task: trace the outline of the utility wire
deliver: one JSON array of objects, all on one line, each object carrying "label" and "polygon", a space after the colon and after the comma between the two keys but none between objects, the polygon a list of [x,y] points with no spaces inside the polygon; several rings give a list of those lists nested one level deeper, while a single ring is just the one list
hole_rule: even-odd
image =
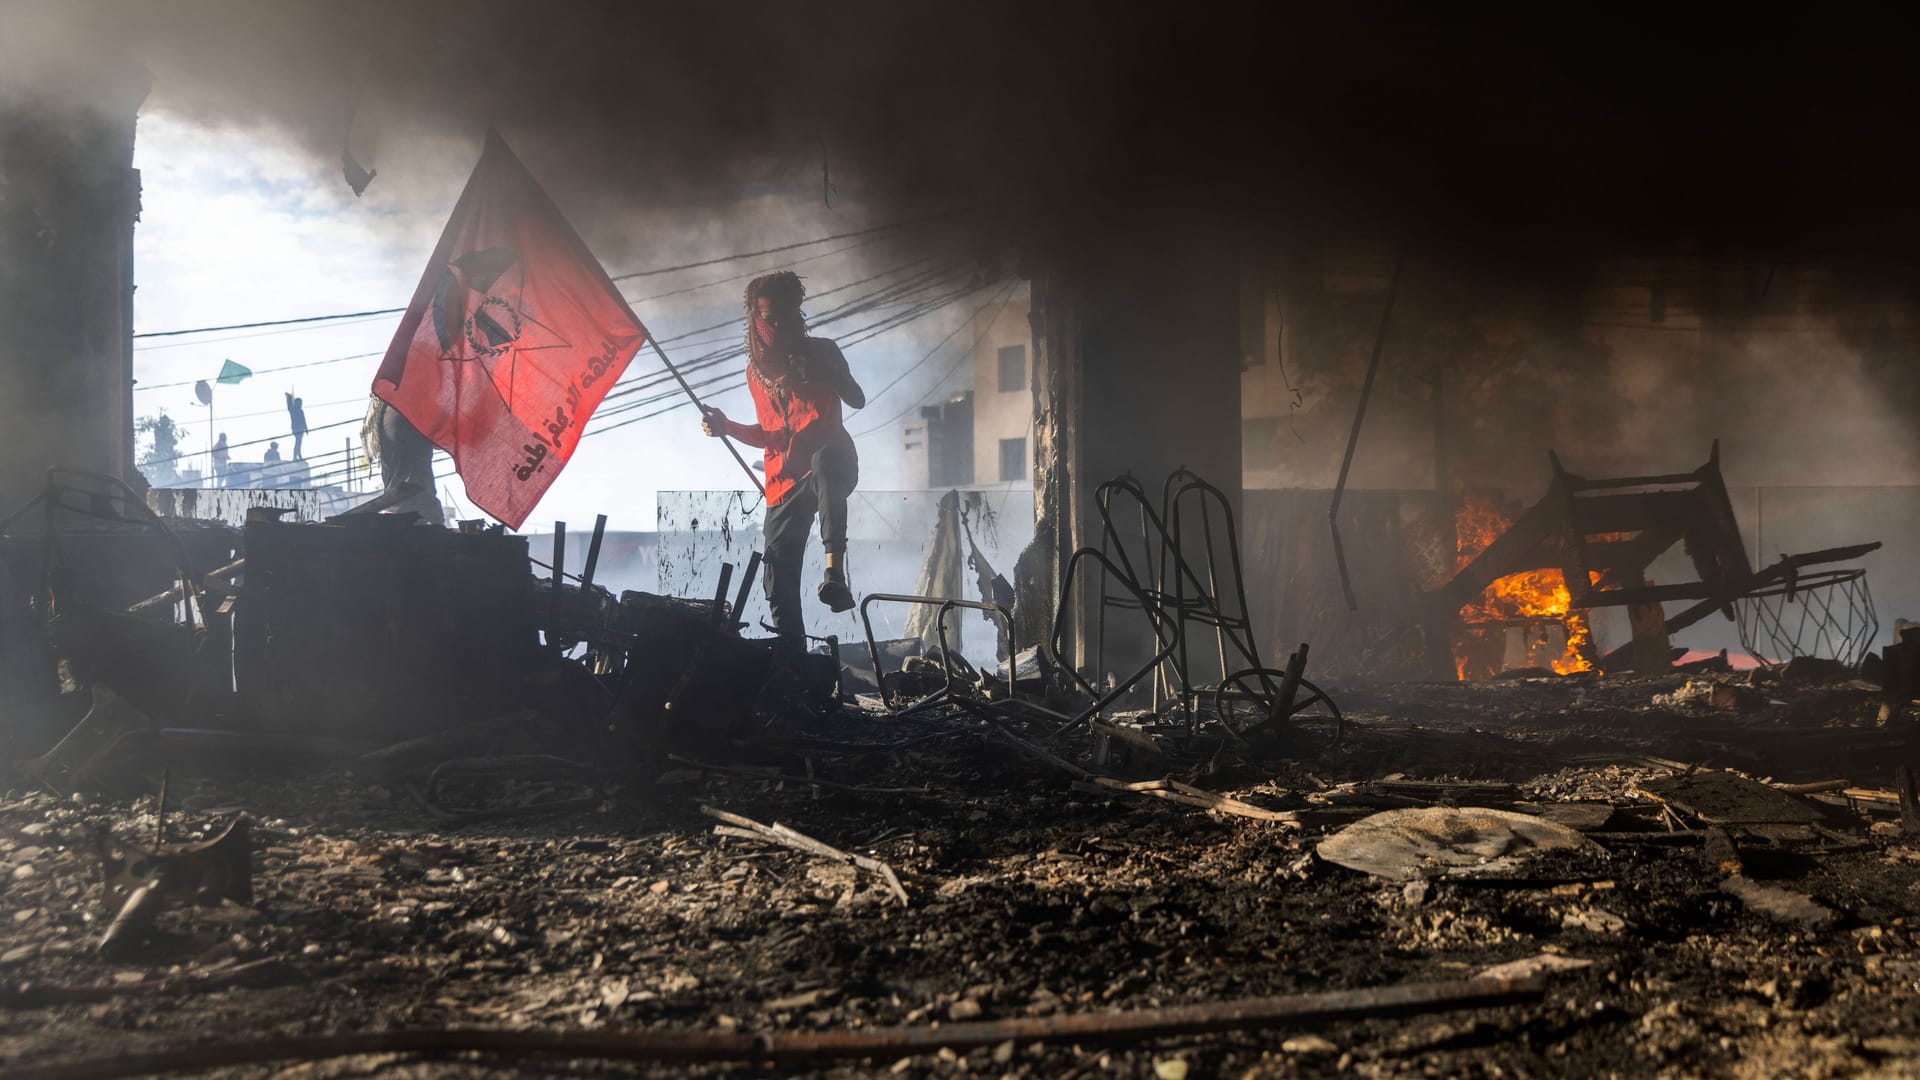
[{"label": "utility wire", "polygon": [[[920,302],[905,310],[885,317],[849,332],[849,344],[865,340],[955,302],[971,290],[961,290]],[[682,373],[704,369],[743,356],[746,351],[739,344],[725,347],[682,362],[677,366]],[[632,401],[623,401],[619,406],[597,412],[597,416],[617,415],[673,395],[673,390]],[[619,394],[622,398],[667,384],[670,377],[655,375],[629,385]],[[832,316],[811,320],[809,324],[815,328],[859,312],[850,310]]]},{"label": "utility wire", "polygon": [[[978,291],[978,287],[968,287],[918,302],[905,311],[886,316],[851,332],[850,337],[863,341],[918,319],[949,306],[970,293]],[[872,310],[876,305],[876,298],[892,292],[896,299],[947,282],[938,276],[924,281],[918,279],[928,275],[916,275],[915,279],[855,298],[811,321],[810,325],[821,325]],[[681,401],[676,404],[634,418],[584,432],[582,438],[612,430],[686,406],[689,402]],[[733,380],[736,385],[727,387],[725,393],[744,385],[744,374],[735,372],[724,372],[718,375],[692,383],[697,387],[704,387]],[[631,402],[620,408],[606,412],[596,412],[596,416],[615,415],[679,395],[677,389],[646,400]],[[287,439],[290,435],[275,434],[267,437],[229,445],[229,450]],[[710,359],[702,358],[702,366],[709,367],[730,357],[741,355],[745,350],[736,346]],[[363,422],[359,420],[347,420],[309,428],[308,435],[316,431],[327,430]],[[325,454],[301,460],[325,460],[331,456],[340,456],[351,451],[335,450]],[[190,454],[183,454],[163,461],[168,462],[202,456],[206,451]],[[839,292],[858,284],[873,280],[869,278],[828,291]],[[319,473],[321,477],[341,475],[339,470]],[[346,471],[348,475],[357,472],[358,466],[350,466]],[[161,460],[145,464],[162,464]],[[941,268],[931,272],[937,276]],[[873,277],[887,276],[884,272]],[[945,279],[951,280],[951,273]]]},{"label": "utility wire", "polygon": [[[817,238],[745,253],[736,253],[716,258],[611,276],[610,280],[619,281],[661,275],[771,254],[776,254],[837,240],[864,237],[959,216],[967,211],[950,211],[944,213]],[[407,308],[402,307],[327,315],[322,315],[133,334],[133,339],[144,339],[332,321],[403,313]]]},{"label": "utility wire", "polygon": [[[690,402],[682,400],[664,407],[583,433],[583,438],[614,430],[688,406]],[[744,373],[727,372],[693,384],[697,386],[707,386],[733,379],[734,383],[721,392],[728,392],[745,386]],[[959,296],[917,313],[914,318],[922,317],[958,301]],[[669,392],[656,396],[653,401],[665,400],[676,396]],[[623,411],[642,406],[640,401],[628,405]],[[896,322],[894,326],[905,325],[905,322]]]},{"label": "utility wire", "polygon": [[[376,351],[316,361],[253,369],[253,375],[315,366],[319,366],[382,355],[386,350]],[[819,294],[819,296],[831,295],[861,284],[867,283],[922,263],[934,258],[939,258],[942,252],[909,261],[909,262],[856,281]],[[731,319],[669,338],[661,339],[661,344],[668,344],[694,335],[737,325],[739,319]],[[174,382],[135,386],[135,391],[145,391],[195,385],[198,382],[211,380],[182,380]],[[795,265],[808,260],[799,260],[785,265]],[[708,285],[725,283],[726,278]],[[750,276],[760,271],[755,271],[743,276]],[[843,248],[837,250],[844,251],[851,248]],[[780,267],[765,268],[763,269],[776,269]],[[837,254],[838,251],[825,254]]]},{"label": "utility wire", "polygon": [[[222,414],[215,417],[216,421],[223,424],[229,421],[278,414],[286,414],[285,406],[276,408],[233,414]],[[356,403],[364,407],[367,400],[366,394],[352,398],[326,402],[304,404],[303,408],[309,412]],[[183,425],[202,422],[184,414],[179,422]],[[164,411],[164,407],[158,407]]]},{"label": "utility wire", "polygon": [[[820,326],[870,309],[872,305],[887,297],[904,295],[900,290],[910,291],[936,282],[923,274],[885,289],[870,292],[820,314],[808,320],[809,326]],[[671,380],[670,373],[655,372],[618,387],[610,392],[604,400],[618,400]],[[723,340],[731,342],[726,348],[694,357],[677,365],[683,371],[740,354],[744,350],[731,335]],[[732,318],[720,323],[659,340],[662,345],[674,343],[688,337],[725,327],[738,330],[742,323],[741,318]],[[822,297],[835,294],[910,267],[923,259],[817,294]]]},{"label": "utility wire", "polygon": [[626,298],[630,305],[694,292],[724,284],[745,280],[761,274],[817,261],[880,242],[885,237],[873,237],[826,252],[752,270],[724,278],[641,297]]},{"label": "utility wire", "polygon": [[[361,316],[352,314],[328,317],[339,320],[328,326],[315,325],[311,322],[251,333],[193,340],[136,346],[136,352],[195,347],[238,340],[250,340],[270,336],[343,326],[351,326],[379,320],[404,309],[384,309]],[[792,267],[827,258],[882,241],[885,236],[869,238],[823,253],[772,265],[724,278],[641,297],[624,298],[629,305],[701,291],[720,285],[747,279],[759,274]]]},{"label": "utility wire", "polygon": [[821,243],[864,236],[921,225],[962,215],[968,211],[945,212],[894,223],[774,247],[754,252],[733,255],[675,266],[611,276],[611,280],[618,281],[659,275],[718,264],[756,256],[780,253]]},{"label": "utility wire", "polygon": [[[386,350],[381,350],[327,359],[251,369],[250,375],[255,375],[331,364],[383,355]],[[213,383],[218,381],[216,377],[211,379],[189,380],[147,385],[138,385],[133,388],[136,392],[195,385],[198,381]]]},{"label": "utility wire", "polygon": [[[899,413],[875,426],[854,434],[855,438],[864,437],[890,427],[917,407],[936,389],[944,383],[971,354],[971,350],[961,355],[921,396]],[[891,388],[927,362],[950,340],[975,320],[989,305],[983,305],[972,316],[931,349],[918,361],[871,398],[870,402]],[[995,314],[982,331],[982,336],[989,335],[1008,305],[1008,301],[1017,285],[1016,280],[1001,294]]]},{"label": "utility wire", "polygon": [[[907,312],[885,317],[867,326],[858,328],[853,332],[854,336],[866,334],[858,340],[866,340],[950,305],[969,292],[978,290],[963,290],[952,295],[923,302]],[[683,401],[664,409],[656,410],[635,418],[583,432],[582,438],[626,426],[631,423],[657,416],[687,404]],[[598,415],[615,415],[679,396],[677,390],[662,393]],[[738,386],[728,387],[728,391],[744,385],[744,376],[733,372],[724,372],[718,375],[691,383],[696,387],[708,387],[734,378]],[[867,308],[859,297],[836,313],[817,320],[822,324],[858,313]],[[229,444],[228,450],[291,439],[291,434],[276,433],[262,438]],[[308,462],[326,462],[333,458],[352,455],[350,450],[338,449],[299,459]],[[156,465],[194,458],[204,455],[207,451],[202,450],[169,458],[142,462],[146,465]],[[308,483],[320,478],[342,475],[352,475],[357,472],[357,466],[348,465],[345,469],[309,475]],[[363,421],[350,419],[309,428],[307,434],[317,431],[334,429]],[[744,349],[730,349],[726,354],[704,362],[702,366],[711,366],[731,356],[739,356]],[[952,333],[942,343],[952,338]]]},{"label": "utility wire", "polygon": [[[922,302],[907,312],[885,317],[854,331],[854,335],[867,334],[861,340],[868,340],[878,332],[883,332],[940,309],[957,300],[964,291],[951,297],[940,297]],[[871,309],[870,298],[891,290],[881,290],[854,299],[822,316],[815,323],[824,324],[851,316]],[[598,413],[599,416],[615,415],[677,396],[677,389],[626,404],[622,407]],[[276,433],[259,439],[229,444],[228,450],[291,439],[290,433]],[[730,357],[742,354],[744,349],[732,348],[710,359],[702,358],[698,361],[701,367],[709,367]],[[148,465],[156,465],[199,457],[208,452],[203,450],[142,463]],[[300,459],[309,462],[320,461],[351,454],[349,450],[337,449]],[[343,470],[309,475],[308,481],[339,475],[353,475],[358,468],[350,465]],[[308,433],[338,428],[363,421],[351,419],[308,428]],[[728,372],[693,383],[699,388],[726,381],[736,373]],[[626,421],[583,433],[582,438],[625,425]],[[645,419],[668,410],[659,410],[635,419]],[[919,284],[914,290],[926,287]],[[844,291],[844,286],[833,291]],[[683,365],[683,371],[691,368]],[[744,385],[743,375],[739,381]]]},{"label": "utility wire", "polygon": [[[816,294],[811,298],[817,300],[894,274],[949,253],[941,252],[915,259],[861,279],[856,280]],[[671,336],[658,339],[660,345],[680,343],[691,337],[724,329],[732,330],[736,334],[740,333],[743,321],[741,317],[736,316],[702,327]],[[844,309],[844,305],[815,317],[810,323],[825,320]],[[877,291],[848,302],[852,304],[881,294]],[[623,391],[617,390],[608,396],[616,396]]]},{"label": "utility wire", "polygon": [[343,320],[329,325],[296,325],[250,333],[135,346],[133,352],[143,352],[198,347],[230,341],[247,340],[313,330],[359,325],[384,319],[391,312],[383,312],[369,318],[337,317]]},{"label": "utility wire", "polygon": [[262,321],[246,323],[156,332],[137,333],[130,335],[133,339],[168,337],[214,332],[294,325],[388,315],[403,312],[407,309],[403,308],[379,309],[357,312]]}]

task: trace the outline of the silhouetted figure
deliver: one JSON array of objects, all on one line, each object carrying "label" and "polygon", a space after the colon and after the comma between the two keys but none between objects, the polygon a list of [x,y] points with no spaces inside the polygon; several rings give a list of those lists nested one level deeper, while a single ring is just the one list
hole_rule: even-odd
[{"label": "silhouetted figure", "polygon": [[371,397],[362,432],[363,445],[369,459],[379,462],[383,484],[388,489],[401,482],[412,482],[420,492],[392,506],[395,512],[415,511],[419,514],[423,523],[438,526],[445,522],[445,513],[437,497],[432,467],[433,444],[396,409],[378,397]]},{"label": "silhouetted figure", "polygon": [[283,459],[279,449],[279,443],[276,441],[270,443],[269,447],[263,456],[263,462],[267,464],[276,464],[281,463]]},{"label": "silhouetted figure", "polygon": [[303,407],[303,400],[288,391],[285,396],[293,441],[292,455],[294,460],[303,460],[302,445],[304,436],[309,430]]},{"label": "silhouetted figure", "polygon": [[218,437],[211,451],[213,473],[216,483],[223,483],[228,472],[230,457],[229,445],[226,433],[222,432]]}]

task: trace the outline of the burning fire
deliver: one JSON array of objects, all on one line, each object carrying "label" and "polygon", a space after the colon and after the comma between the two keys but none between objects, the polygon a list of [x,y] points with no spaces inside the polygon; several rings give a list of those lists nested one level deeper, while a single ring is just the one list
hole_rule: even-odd
[{"label": "burning fire", "polygon": [[[1561,570],[1554,568],[1515,573],[1495,580],[1476,601],[1464,606],[1459,613],[1471,642],[1455,644],[1456,671],[1460,679],[1491,676],[1499,671],[1504,657],[1488,657],[1488,646],[1498,642],[1504,645],[1504,627],[1518,623],[1531,635],[1534,628],[1524,626],[1525,622],[1554,619],[1565,627],[1565,648],[1558,648],[1557,635],[1542,634],[1527,641],[1526,666],[1546,667],[1561,675],[1592,670],[1593,665],[1583,653],[1591,640],[1591,628],[1585,613],[1570,611],[1571,597]],[[1491,496],[1467,495],[1456,515],[1457,552],[1456,571],[1462,568],[1511,526],[1514,521]]]}]

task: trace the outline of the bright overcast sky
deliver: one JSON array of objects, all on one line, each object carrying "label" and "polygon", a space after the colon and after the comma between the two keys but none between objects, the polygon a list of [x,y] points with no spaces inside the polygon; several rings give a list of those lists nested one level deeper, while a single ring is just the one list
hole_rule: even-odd
[{"label": "bright overcast sky", "polygon": [[[445,141],[381,171],[362,198],[352,195],[336,161],[317,160],[258,130],[204,129],[149,105],[139,121],[135,164],[142,172],[143,214],[136,232],[136,332],[150,332],[399,307],[407,304],[479,150],[480,138]],[[302,396],[310,427],[305,454],[330,466],[357,437],[372,377],[400,316],[388,315],[346,322],[135,341],[136,416],[164,411],[187,426],[186,451],[207,449],[208,412],[194,398],[192,381],[213,378],[228,358],[258,373],[238,385],[216,385],[212,430],[227,433],[235,461],[258,461],[271,437],[291,456],[283,393]],[[609,514],[611,529],[653,529],[656,491],[744,487],[744,479],[721,445],[701,436],[690,408],[600,434],[588,436],[525,527],[544,532],[555,519],[588,526],[597,512]],[[928,352],[998,290],[990,289],[847,351],[856,374],[872,392],[905,373],[898,385],[847,421],[860,440],[863,488],[884,491],[899,484],[895,413],[971,386],[971,372],[960,360],[972,337],[963,331],[921,364]],[[744,276],[797,260],[813,294],[934,253],[934,237],[908,238],[823,257],[852,241],[622,283],[638,314],[661,340],[737,316]],[[766,248],[886,223],[861,217],[852,198],[829,210],[817,198],[816,178],[797,178],[793,195],[759,193],[740,199],[741,215],[760,223],[752,230],[716,228],[710,223],[669,223],[659,257],[607,265],[612,275],[724,256],[741,248],[701,248],[702,236],[758,234],[751,248]],[[735,326],[667,348],[682,359],[739,335]],[[440,488],[458,517],[480,517],[451,477]],[[658,374],[657,361],[643,349],[621,383]],[[737,418],[752,413],[744,389],[713,399]],[[537,178],[542,162],[526,161]]]}]

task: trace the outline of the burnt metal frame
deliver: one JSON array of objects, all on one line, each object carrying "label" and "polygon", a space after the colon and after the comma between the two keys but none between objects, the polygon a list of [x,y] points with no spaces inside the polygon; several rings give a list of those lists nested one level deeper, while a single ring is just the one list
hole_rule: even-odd
[{"label": "burnt metal frame", "polygon": [[[1097,670],[1104,669],[1107,616],[1108,609],[1140,610],[1151,619],[1156,619],[1155,610],[1164,610],[1164,596],[1159,589],[1165,566],[1155,569],[1156,533],[1161,541],[1157,546],[1163,559],[1167,549],[1165,525],[1138,481],[1129,474],[1104,482],[1095,491],[1095,505],[1102,523],[1101,560],[1110,573],[1102,576],[1097,604],[1094,643],[1094,665]],[[1140,530],[1140,560],[1146,572],[1143,576],[1136,568],[1115,520],[1113,502],[1115,494],[1129,495],[1138,507]],[[1154,707],[1158,709],[1164,679],[1157,661],[1154,665]],[[1130,595],[1113,596],[1108,591],[1108,576],[1118,577]]]},{"label": "burnt metal frame", "polygon": [[[952,653],[948,645],[946,633],[946,618],[953,609],[962,608],[982,611],[999,621],[1008,641],[1007,690],[1009,701],[1015,698],[1015,664],[1012,658],[1017,655],[1011,612],[1003,606],[988,602],[910,594],[873,593],[865,596],[860,603],[860,617],[883,708],[892,716],[905,716],[943,701],[968,704],[966,696],[959,694]],[[908,704],[895,706],[887,690],[869,610],[874,602],[937,606],[936,627],[945,683],[941,689]]]},{"label": "burnt metal frame", "polygon": [[[1150,674],[1155,673],[1175,652],[1179,630],[1169,626],[1168,618],[1151,593],[1100,549],[1085,546],[1072,554],[1062,571],[1062,588],[1050,645],[1057,666],[1094,701],[1052,734],[1060,734],[1096,717],[1108,706]],[[1097,562],[1105,572],[1102,578],[1103,599],[1107,578],[1111,577],[1131,593],[1135,602],[1132,606],[1145,612],[1161,645],[1158,651],[1124,680],[1120,680],[1104,694],[1062,656],[1067,627],[1072,615],[1071,597],[1074,587],[1074,572],[1083,557]]]},{"label": "burnt metal frame", "polygon": [[[1158,712],[1164,697],[1180,705],[1191,726],[1193,719],[1191,682],[1187,675],[1184,642],[1186,608],[1199,609],[1211,592],[1185,560],[1166,523],[1167,494],[1174,479],[1191,473],[1181,468],[1170,477],[1157,511],[1139,481],[1127,474],[1104,483],[1096,490],[1095,503],[1101,520],[1103,560],[1134,596],[1112,597],[1107,590],[1107,575],[1102,575],[1095,636],[1095,668],[1104,668],[1106,616],[1107,608],[1148,611],[1148,619],[1157,621],[1172,615],[1175,652],[1153,661],[1153,708]],[[1116,493],[1131,497],[1138,507],[1141,538],[1141,560],[1147,572],[1144,577],[1137,572],[1115,519],[1113,502]],[[1192,585],[1193,599],[1186,599],[1187,584]]]},{"label": "burnt metal frame", "polygon": [[[1180,704],[1190,735],[1199,729],[1196,701],[1207,691],[1190,680],[1191,659],[1186,648],[1188,622],[1213,627],[1220,652],[1221,678],[1213,696],[1232,681],[1245,690],[1247,678],[1257,677],[1269,702],[1270,720],[1282,719],[1324,701],[1343,732],[1344,720],[1328,694],[1301,678],[1306,662],[1307,646],[1290,656],[1286,670],[1267,669],[1257,655],[1232,504],[1223,491],[1183,466],[1175,470],[1163,485],[1161,508],[1157,513],[1138,481],[1126,474],[1096,488],[1095,502],[1102,524],[1102,547],[1081,547],[1066,561],[1051,642],[1054,661],[1094,702],[1055,731],[1056,735],[1099,716],[1106,708],[1150,674],[1154,675],[1154,709],[1159,710],[1163,690]],[[1094,640],[1094,667],[1104,669],[1105,620],[1108,607],[1144,612],[1161,646],[1144,664],[1103,693],[1063,656],[1066,626],[1072,615],[1076,568],[1083,557],[1097,561],[1103,569]],[[1132,496],[1140,513],[1141,559],[1151,575],[1145,581],[1137,574],[1114,516],[1114,495]],[[1181,518],[1183,502],[1197,500],[1206,555],[1204,584],[1187,555]],[[1212,507],[1217,504],[1224,522],[1232,590],[1239,614],[1228,615],[1221,603],[1221,569],[1214,540]],[[1228,642],[1246,661],[1237,673],[1231,671]],[[1307,701],[1296,704],[1292,698],[1302,686],[1311,691]],[[1128,594],[1117,598],[1108,593],[1109,578]],[[1159,536],[1157,569],[1154,534]]]},{"label": "burnt metal frame", "polygon": [[[1879,622],[1864,568],[1832,568],[1801,576],[1794,567],[1788,570],[1785,580],[1752,589],[1737,599],[1735,607],[1739,638],[1748,655],[1764,666],[1786,661],[1798,656],[1821,656],[1823,646],[1834,654],[1829,658],[1857,668],[1877,637]],[[1781,605],[1768,602],[1800,603],[1801,616],[1796,627],[1789,631]],[[1836,590],[1845,598],[1849,623],[1841,626],[1832,614],[1836,606],[1829,598]],[[1761,655],[1763,633],[1774,651],[1788,654],[1781,660]],[[1817,644],[1810,652],[1801,647],[1810,625]]]},{"label": "burnt metal frame", "polygon": [[[1343,741],[1346,734],[1346,721],[1343,713],[1328,693],[1301,676],[1305,663],[1303,650],[1290,656],[1287,669],[1252,668],[1233,673],[1213,690],[1213,702],[1216,715],[1226,728],[1227,702],[1233,699],[1235,688],[1249,700],[1258,702],[1264,694],[1271,696],[1267,719],[1247,725],[1246,733],[1260,727],[1274,726],[1317,704],[1324,706],[1330,714],[1336,729],[1326,749],[1331,749]],[[1248,688],[1247,681],[1257,675],[1263,684],[1258,694]],[[1280,680],[1278,693],[1273,690],[1273,679],[1277,676]],[[1305,699],[1296,696],[1303,689],[1309,692]]]},{"label": "burnt metal frame", "polygon": [[[1188,649],[1188,623],[1197,623],[1214,628],[1223,682],[1231,671],[1229,643],[1243,657],[1245,670],[1264,670],[1254,639],[1234,516],[1226,493],[1183,466],[1171,473],[1163,485],[1159,510],[1155,509],[1141,484],[1129,475],[1103,483],[1096,491],[1095,502],[1102,524],[1102,552],[1110,573],[1102,576],[1095,635],[1095,667],[1104,668],[1107,609],[1146,610],[1150,604],[1157,635],[1161,620],[1171,620],[1174,650],[1153,660],[1153,707],[1157,712],[1165,699],[1178,706],[1190,732],[1198,728],[1195,705],[1204,690],[1192,680],[1192,659]],[[1137,572],[1115,517],[1115,495],[1129,496],[1138,506],[1143,577]],[[1197,505],[1205,551],[1204,577],[1189,558],[1181,514],[1188,503]],[[1237,614],[1228,614],[1223,604],[1222,572],[1213,530],[1216,508],[1224,523],[1231,592],[1237,603]],[[1127,583],[1130,596],[1112,596],[1107,588],[1109,576]]]},{"label": "burnt metal frame", "polygon": [[[1191,703],[1201,691],[1187,681],[1192,668],[1187,648],[1186,622],[1193,621],[1214,627],[1223,684],[1229,677],[1228,642],[1234,646],[1250,669],[1264,669],[1252,634],[1252,618],[1245,591],[1243,567],[1232,506],[1224,491],[1183,467],[1171,473],[1163,489],[1164,515],[1168,525],[1167,540],[1172,549],[1162,564],[1188,567],[1181,516],[1182,500],[1191,495],[1197,499],[1205,548],[1206,587],[1190,603],[1185,594],[1184,580],[1199,580],[1190,572],[1173,575],[1172,611],[1179,624],[1180,658],[1176,670],[1183,678],[1180,692],[1191,728],[1196,725]],[[1215,555],[1212,508],[1217,507],[1222,517],[1237,615],[1228,615],[1222,604],[1218,562]]]},{"label": "burnt metal frame", "polygon": [[[1756,572],[1749,563],[1720,468],[1718,440],[1713,441],[1708,461],[1693,472],[1591,480],[1565,470],[1556,453],[1548,453],[1553,475],[1547,494],[1441,587],[1428,593],[1436,622],[1457,624],[1459,610],[1504,574],[1558,565],[1571,595],[1570,612],[1612,606],[1654,605],[1670,601],[1695,601],[1663,621],[1668,635],[1697,623],[1716,611],[1735,621],[1737,602],[1772,595],[1771,590],[1784,584],[1791,596],[1794,581],[1805,567],[1855,559],[1882,546],[1874,542],[1787,556]],[[1592,582],[1589,569],[1639,578],[1648,564],[1676,543],[1683,543],[1701,578],[1696,583],[1603,587]],[[1558,562],[1529,562],[1529,556],[1558,539]],[[1635,532],[1629,540],[1589,542],[1589,535],[1613,531]],[[1608,657],[1591,657],[1604,666]]]}]

